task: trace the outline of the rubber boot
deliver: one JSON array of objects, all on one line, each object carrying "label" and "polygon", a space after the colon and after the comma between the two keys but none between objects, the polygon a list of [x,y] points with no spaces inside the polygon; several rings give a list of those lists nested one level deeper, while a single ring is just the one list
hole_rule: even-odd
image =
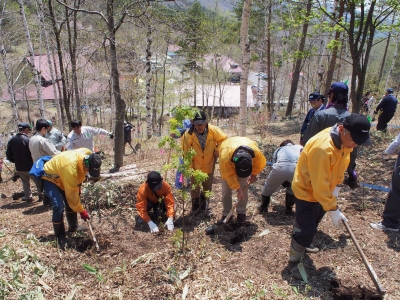
[{"label": "rubber boot", "polygon": [[287,193],[286,194],[285,202],[286,206],[285,213],[287,215],[292,215],[293,213],[293,207],[295,203],[296,197],[294,195]]},{"label": "rubber boot", "polygon": [[198,198],[192,198],[191,200],[192,204],[192,208],[191,213],[192,215],[196,215],[199,211],[199,203],[200,199]]},{"label": "rubber boot", "polygon": [[306,247],[302,246],[299,244],[292,238],[292,240],[289,253],[289,263],[288,268],[290,271],[293,277],[300,280],[304,280],[303,279],[298,268],[298,264],[300,263]]},{"label": "rubber boot", "polygon": [[270,202],[271,201],[270,196],[266,196],[262,195],[261,204],[258,208],[259,213],[261,214],[265,212],[268,213],[268,209]]},{"label": "rubber boot", "polygon": [[68,224],[68,232],[85,231],[87,231],[87,228],[79,225],[78,223],[77,214],[78,213],[72,212],[66,212],[66,217]]},{"label": "rubber boot", "polygon": [[199,207],[200,211],[204,212],[206,218],[207,216],[207,218],[211,217],[211,214],[209,208],[209,202],[205,195],[201,194],[200,196],[200,200]]},{"label": "rubber boot", "polygon": [[62,223],[53,223],[53,227],[55,235],[57,239],[58,244],[61,250],[65,250],[66,240],[66,236],[65,231],[64,222],[60,222]]}]

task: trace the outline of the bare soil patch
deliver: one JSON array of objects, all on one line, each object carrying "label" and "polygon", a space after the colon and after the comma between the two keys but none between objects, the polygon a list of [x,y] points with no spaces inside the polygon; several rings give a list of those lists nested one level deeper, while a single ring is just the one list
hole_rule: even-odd
[{"label": "bare soil patch", "polygon": [[[292,278],[287,270],[288,253],[294,217],[284,214],[285,191],[281,189],[274,194],[269,213],[260,216],[257,212],[262,186],[270,170],[267,166],[257,182],[249,188],[250,198],[248,208],[251,225],[246,227],[231,226],[218,228],[216,234],[211,236],[205,235],[205,229],[221,217],[222,205],[220,201],[220,174],[217,164],[213,188],[215,194],[211,203],[212,218],[201,217],[187,217],[183,226],[179,215],[182,211],[182,201],[178,192],[174,190],[178,205],[178,227],[188,236],[184,251],[180,251],[178,233],[163,230],[157,235],[150,234],[147,224],[136,223],[135,196],[148,171],[161,169],[162,164],[168,160],[168,150],[155,149],[153,141],[152,146],[141,145],[143,150],[136,155],[132,154],[125,156],[126,163],[135,163],[141,171],[139,178],[115,183],[111,180],[95,183],[102,187],[85,194],[83,201],[93,217],[91,222],[100,247],[97,253],[89,232],[73,234],[68,237],[69,248],[65,251],[57,250],[51,223],[51,210],[36,201],[28,203],[12,199],[12,194],[22,192],[21,181],[1,183],[0,216],[0,275],[2,299],[37,299],[40,292],[46,299],[182,299],[182,295],[187,293],[186,299],[378,299],[375,288],[348,233],[335,228],[328,217],[324,218],[313,243],[322,249],[319,253],[306,255],[303,262],[310,278],[308,285]],[[349,220],[349,225],[387,292],[386,299],[400,299],[399,285],[400,245],[400,233],[385,233],[371,229],[368,224],[379,220],[387,193],[360,187],[354,191],[344,186],[339,197],[340,207]],[[381,158],[382,152],[398,132],[393,131],[388,135],[373,134],[373,147],[360,149],[357,161],[357,170],[363,182],[389,187],[396,154],[386,161]],[[290,138],[297,143],[299,136],[299,121],[286,121],[268,124],[267,128],[256,128],[251,137],[260,142],[269,162],[275,148],[285,139]],[[168,181],[173,185],[175,175],[174,171],[168,171]],[[110,166],[113,160],[110,155],[108,159]]]}]

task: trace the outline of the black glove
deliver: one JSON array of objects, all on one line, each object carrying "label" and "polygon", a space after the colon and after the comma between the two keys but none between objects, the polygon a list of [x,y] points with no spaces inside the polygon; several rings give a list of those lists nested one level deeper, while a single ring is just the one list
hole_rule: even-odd
[{"label": "black glove", "polygon": [[110,140],[111,139],[115,138],[114,137],[114,133],[113,132],[109,133]]},{"label": "black glove", "polygon": [[355,189],[359,187],[358,178],[357,174],[354,170],[353,172],[349,172],[349,177],[344,180],[344,184],[348,185],[351,189]]},{"label": "black glove", "polygon": [[287,181],[286,181],[281,184],[281,185],[286,188],[292,185],[291,184],[291,183]]}]

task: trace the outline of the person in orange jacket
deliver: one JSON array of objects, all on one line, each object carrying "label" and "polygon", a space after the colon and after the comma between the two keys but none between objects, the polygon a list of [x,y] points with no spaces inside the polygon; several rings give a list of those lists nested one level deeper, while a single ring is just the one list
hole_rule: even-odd
[{"label": "person in orange jacket", "polygon": [[[194,170],[199,170],[207,174],[208,178],[201,184],[201,188],[197,187],[191,190],[192,214],[196,214],[200,211],[204,211],[208,216],[208,203],[204,191],[212,191],[212,187],[214,168],[215,163],[219,155],[219,149],[223,141],[227,139],[227,135],[218,127],[210,124],[209,125],[204,111],[199,111],[193,119],[191,128],[184,133],[181,140],[181,145],[184,155],[192,148],[196,153],[192,160],[192,166]],[[191,179],[191,186],[195,184],[193,176]]]},{"label": "person in orange jacket", "polygon": [[244,137],[237,136],[226,139],[221,145],[220,152],[220,160],[219,162],[222,181],[222,192],[223,214],[222,218],[217,223],[222,224],[232,207],[232,190],[236,190],[239,203],[236,208],[237,216],[237,222],[243,224],[247,224],[249,223],[246,218],[246,210],[248,198],[248,193],[245,189],[247,182],[253,183],[257,180],[257,176],[264,168],[266,164],[266,159],[265,157],[258,147],[256,142]]},{"label": "person in orange jacket", "polygon": [[174,208],[174,199],[170,185],[164,181],[159,172],[151,171],[148,175],[145,183],[140,186],[137,194],[136,207],[140,218],[149,225],[151,233],[155,233],[159,232],[158,226],[152,221],[149,215],[149,211],[153,209],[153,216],[155,220],[168,218],[165,225],[171,232],[174,228],[173,218],[175,213]]}]

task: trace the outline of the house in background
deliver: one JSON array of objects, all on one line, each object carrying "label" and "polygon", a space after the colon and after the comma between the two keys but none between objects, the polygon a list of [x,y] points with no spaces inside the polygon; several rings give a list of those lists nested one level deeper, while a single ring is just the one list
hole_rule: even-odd
[{"label": "house in background", "polygon": [[227,79],[231,82],[234,83],[239,83],[242,72],[242,70],[238,63],[237,63],[232,59],[224,55],[217,55],[219,56],[209,54],[205,56],[204,55],[205,62],[202,64],[208,68],[215,68],[217,62],[217,67],[221,70],[229,75]]}]

